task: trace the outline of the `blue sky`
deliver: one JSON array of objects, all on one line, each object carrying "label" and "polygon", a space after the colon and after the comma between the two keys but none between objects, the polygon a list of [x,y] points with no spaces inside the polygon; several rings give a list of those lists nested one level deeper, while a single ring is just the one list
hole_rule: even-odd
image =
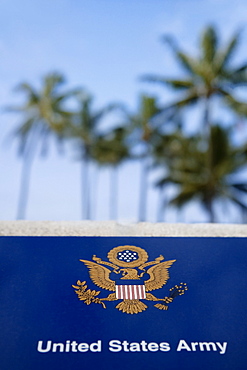
[{"label": "blue sky", "polygon": [[[141,83],[139,77],[145,73],[150,73],[179,76],[180,71],[166,47],[159,41],[162,34],[172,33],[186,50],[195,52],[201,30],[208,24],[216,24],[224,42],[238,28],[243,28],[241,44],[236,62],[247,59],[246,47],[247,43],[247,7],[246,0],[124,0],[51,0],[35,1],[1,0],[0,7],[0,48],[1,62],[0,107],[19,102],[19,97],[13,90],[18,83],[25,81],[38,86],[41,77],[52,70],[60,71],[66,75],[69,86],[84,86],[95,95],[95,106],[100,106],[112,101],[122,101],[133,109],[136,107],[138,94],[145,92],[157,93],[165,102],[171,96],[167,90]],[[33,168],[27,218],[31,220],[76,220],[81,218],[80,205],[80,164],[74,160],[71,151],[64,157],[58,156],[53,144],[49,157],[45,159],[36,158]],[[7,141],[8,134],[20,123],[20,116],[7,114],[2,109],[0,139],[0,169],[1,173],[0,194],[0,219],[15,220],[22,161],[16,156],[16,143]],[[119,219],[135,221],[137,216],[137,197],[139,164],[126,164],[120,174],[120,190]],[[107,199],[109,195],[109,171],[105,170],[98,175],[101,183],[101,192],[97,196],[97,211],[95,215],[97,219],[108,219]],[[151,190],[149,200],[150,215],[148,221],[155,221],[158,199]],[[170,222],[177,220],[177,213],[171,211],[168,216]],[[185,214],[183,218],[193,221],[190,216]],[[131,195],[126,198],[124,188]]]}]

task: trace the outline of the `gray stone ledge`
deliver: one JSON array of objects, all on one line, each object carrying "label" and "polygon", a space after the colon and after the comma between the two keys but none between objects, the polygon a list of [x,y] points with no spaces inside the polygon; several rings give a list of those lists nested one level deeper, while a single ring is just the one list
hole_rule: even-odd
[{"label": "gray stone ledge", "polygon": [[0,236],[158,236],[181,237],[247,237],[247,225],[229,224],[189,224],[149,223],[118,223],[114,221],[61,221],[57,222],[51,221],[0,221]]}]

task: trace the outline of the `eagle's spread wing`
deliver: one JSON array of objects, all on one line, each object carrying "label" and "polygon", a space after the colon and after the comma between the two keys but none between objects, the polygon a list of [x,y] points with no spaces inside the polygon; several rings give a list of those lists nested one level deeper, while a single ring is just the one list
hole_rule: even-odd
[{"label": "eagle's spread wing", "polygon": [[168,269],[176,260],[170,260],[155,265],[148,269],[147,272],[150,276],[149,280],[145,281],[145,288],[146,292],[161,288],[162,286],[166,284],[166,283],[169,278],[169,274]]},{"label": "eagle's spread wing", "polygon": [[100,287],[101,288],[111,291],[115,291],[115,282],[110,279],[109,276],[111,272],[112,271],[105,267],[94,262],[89,261],[85,260],[79,260],[82,262],[89,268],[89,273],[90,277],[94,284]]}]

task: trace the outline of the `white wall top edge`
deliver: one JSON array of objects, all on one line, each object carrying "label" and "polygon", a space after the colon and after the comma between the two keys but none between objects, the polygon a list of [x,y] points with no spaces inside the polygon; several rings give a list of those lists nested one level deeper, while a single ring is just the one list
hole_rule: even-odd
[{"label": "white wall top edge", "polygon": [[57,222],[51,221],[0,221],[0,236],[148,236],[191,237],[247,237],[247,225],[229,224],[180,224],[158,223],[118,223],[114,221],[68,221],[70,222],[62,221]]}]

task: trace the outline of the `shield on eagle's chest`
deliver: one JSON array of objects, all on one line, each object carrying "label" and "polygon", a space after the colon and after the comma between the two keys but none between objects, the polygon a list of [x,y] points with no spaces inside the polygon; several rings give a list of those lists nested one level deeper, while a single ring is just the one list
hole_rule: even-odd
[{"label": "shield on eagle's chest", "polygon": [[145,285],[144,284],[140,284],[140,281],[132,280],[127,280],[123,281],[124,280],[116,282],[116,298],[119,299],[131,299],[129,300],[136,299],[146,299]]}]

